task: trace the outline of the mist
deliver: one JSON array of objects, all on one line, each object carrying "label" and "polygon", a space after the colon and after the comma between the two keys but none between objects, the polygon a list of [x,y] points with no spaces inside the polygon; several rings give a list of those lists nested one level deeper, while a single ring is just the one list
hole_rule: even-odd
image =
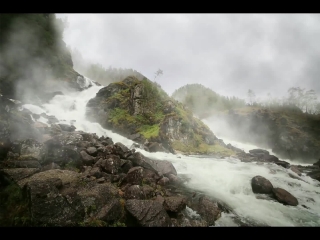
[{"label": "mist", "polygon": [[[19,16],[18,14],[14,17],[7,14],[7,20],[4,13],[3,20],[9,21],[4,28],[0,53],[0,90],[2,94],[11,98],[17,99],[26,103],[35,103],[39,100],[38,97],[43,97],[49,92],[71,90],[66,81],[61,81],[57,82],[58,79],[62,80],[63,69],[61,69],[62,63],[69,61],[64,59],[62,55],[67,54],[65,43],[58,38],[59,30],[54,15],[48,16],[43,16],[39,14],[30,14]],[[47,30],[42,26],[47,26]]]},{"label": "mist", "polygon": [[189,83],[200,83],[222,95],[227,96],[246,97],[248,89],[252,89],[258,95],[263,97],[270,93],[274,96],[281,97],[287,93],[288,87],[297,87],[313,89],[320,94],[319,72],[320,48],[318,42],[320,38],[320,16],[316,14],[56,14],[61,18],[67,18],[69,28],[65,29],[64,40],[70,48],[76,48],[89,62],[102,64],[104,67],[131,68],[153,80],[156,69],[162,69],[164,74],[157,81],[170,96],[175,89]]}]

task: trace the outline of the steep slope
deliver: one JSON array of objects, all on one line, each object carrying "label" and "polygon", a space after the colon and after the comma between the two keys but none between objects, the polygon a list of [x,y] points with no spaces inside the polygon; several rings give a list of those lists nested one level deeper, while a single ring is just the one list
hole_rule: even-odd
[{"label": "steep slope", "polygon": [[54,14],[0,14],[0,21],[0,93],[11,98],[22,100],[24,98],[34,99],[36,95],[43,95],[46,90],[51,91],[58,91],[62,86],[66,87],[77,88],[81,87],[77,82],[82,76],[73,69],[73,65],[70,53],[62,39],[63,28],[63,24],[61,20],[56,18]]},{"label": "steep slope", "polygon": [[93,121],[97,121],[105,127],[130,138],[135,141],[142,143],[150,142],[162,144],[156,148],[163,151],[168,150],[174,153],[174,150],[189,153],[215,153],[219,155],[228,156],[232,155],[233,151],[225,147],[205,124],[193,116],[191,112],[185,109],[184,105],[171,98],[157,85],[146,78],[141,81],[134,77],[128,77],[122,81],[110,84],[106,87],[101,89],[96,95],[96,97],[90,100],[87,105],[87,117]]}]

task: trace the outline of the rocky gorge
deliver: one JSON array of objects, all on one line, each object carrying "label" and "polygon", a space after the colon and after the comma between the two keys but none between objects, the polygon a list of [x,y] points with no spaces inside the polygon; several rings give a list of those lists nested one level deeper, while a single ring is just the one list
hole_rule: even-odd
[{"label": "rocky gorge", "polygon": [[[270,119],[277,124],[276,129],[283,130],[280,138],[273,138],[272,126],[264,131],[261,126],[270,126],[264,122],[249,131],[265,137],[267,143],[274,143],[273,148],[278,154],[255,147],[248,151],[224,142],[215,135],[216,131],[222,125],[206,124],[198,118],[183,104],[169,97],[159,84],[142,77],[126,76],[120,81],[115,81],[107,86],[103,86],[75,71],[69,50],[62,39],[62,30],[56,27],[57,20],[53,14],[0,14],[0,50],[1,58],[0,87],[0,226],[123,227],[194,227],[225,226],[320,226],[319,156],[312,132],[318,133],[317,122],[296,122],[290,117],[284,119],[272,115]],[[247,124],[238,125],[238,113],[230,112],[231,118],[224,121],[242,131],[244,137],[251,138],[245,132]],[[288,160],[281,149],[285,149],[293,156],[308,158],[309,163],[296,164]],[[261,138],[252,138],[251,142],[261,145]],[[257,111],[251,114],[258,118],[265,113]],[[297,133],[293,139],[285,133]]]},{"label": "rocky gorge", "polygon": [[[241,217],[230,204],[204,189],[192,187],[192,174],[178,174],[179,165],[186,156],[178,154],[173,162],[160,154],[160,159],[154,158],[158,152],[150,151],[145,144],[130,142],[130,147],[116,141],[106,135],[99,136],[96,134],[77,129],[77,118],[71,124],[46,113],[36,113],[29,110],[21,102],[1,96],[1,151],[0,172],[1,192],[1,208],[0,217],[2,226],[142,226],[146,227],[161,226],[185,227],[190,226],[213,226],[225,215],[232,215],[233,222],[240,226],[251,226],[268,225]],[[319,181],[319,163],[311,167],[290,165],[265,151],[257,149],[247,153],[230,145],[224,146],[236,152],[234,156],[245,164],[250,164],[278,166],[284,170],[292,180],[310,184],[305,178],[309,176]],[[310,209],[310,205],[319,201],[314,197],[306,204],[300,203],[301,196],[294,197],[287,188],[269,186],[269,190],[256,190],[268,185],[268,180],[254,173],[246,184],[257,200],[276,202],[284,206],[289,205]],[[234,158],[220,156],[220,161],[225,164]],[[65,95],[54,95],[53,100]],[[317,188],[320,184],[311,183]],[[174,157],[171,153],[164,153]],[[297,188],[297,183],[293,186]]]}]

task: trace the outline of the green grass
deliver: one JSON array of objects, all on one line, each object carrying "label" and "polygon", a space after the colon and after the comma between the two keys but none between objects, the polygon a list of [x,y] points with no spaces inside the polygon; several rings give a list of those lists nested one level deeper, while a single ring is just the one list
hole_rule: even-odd
[{"label": "green grass", "polygon": [[174,141],[172,144],[173,149],[179,151],[186,153],[193,154],[193,153],[202,154],[216,154],[220,155],[224,157],[230,156],[236,154],[231,150],[229,149],[217,144],[213,145],[209,145],[203,142],[203,140],[199,143],[199,139],[195,139],[196,144],[184,144],[183,142],[179,141]]},{"label": "green grass", "polygon": [[134,116],[130,115],[128,110],[119,108],[114,108],[110,113],[109,117],[109,121],[111,121],[115,126],[122,124],[120,123],[125,121],[128,122],[135,122],[135,120]]},{"label": "green grass", "polygon": [[139,128],[139,133],[143,135],[146,139],[150,139],[152,137],[157,137],[159,134],[159,129],[160,131],[159,124],[155,124],[153,125],[144,125]]}]

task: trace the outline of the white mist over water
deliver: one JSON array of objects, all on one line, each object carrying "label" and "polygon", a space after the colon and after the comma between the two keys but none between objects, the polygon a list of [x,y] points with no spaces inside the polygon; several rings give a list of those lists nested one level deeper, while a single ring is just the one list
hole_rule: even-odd
[{"label": "white mist over water", "polygon": [[[293,173],[292,171],[271,163],[260,165],[253,163],[244,163],[237,159],[232,157],[223,159],[194,157],[177,154],[163,153],[150,153],[140,149],[136,149],[146,156],[160,161],[165,160],[172,162],[178,173],[190,175],[190,181],[185,184],[196,191],[201,191],[206,194],[227,205],[232,209],[233,213],[222,213],[222,217],[216,222],[216,226],[239,226],[234,220],[235,215],[243,221],[256,225],[281,226],[320,226],[320,186],[319,182],[305,175],[301,177],[305,182],[295,179],[289,177],[288,172]],[[115,143],[120,142],[130,148],[134,142],[108,130],[102,128],[100,124],[87,121],[85,117],[86,103],[103,87],[94,85],[90,88],[81,92],[69,93],[63,93],[66,95],[57,95],[47,104],[40,106],[27,104],[22,106],[37,114],[44,112],[48,115],[53,115],[62,123],[72,123],[79,130],[106,136],[111,137]],[[280,187],[285,189],[298,199],[299,205],[295,207],[287,206],[272,200],[257,199],[251,188],[251,178],[257,175],[260,175],[270,180],[274,187]],[[277,172],[272,175],[271,170]],[[245,151],[253,148],[250,146]],[[305,205],[308,209],[305,208],[301,205]]]},{"label": "white mist over water", "polygon": [[[285,159],[278,156],[277,155],[277,154],[273,152],[271,148],[266,148],[248,143],[245,143],[230,139],[231,138],[224,135],[223,136],[223,132],[220,128],[220,133],[218,137],[215,133],[215,135],[220,139],[222,139],[225,144],[229,144],[229,143],[233,146],[238,148],[246,152],[247,153],[250,151],[248,150],[257,149],[262,149],[266,150],[271,154],[269,155],[273,155],[277,157],[281,160],[285,161],[293,165],[309,166],[313,164],[308,163],[304,163],[290,160],[291,159]],[[216,126],[212,126],[214,125],[208,120],[204,120],[206,119],[202,120],[206,125],[210,127],[210,129],[216,129]]]}]

